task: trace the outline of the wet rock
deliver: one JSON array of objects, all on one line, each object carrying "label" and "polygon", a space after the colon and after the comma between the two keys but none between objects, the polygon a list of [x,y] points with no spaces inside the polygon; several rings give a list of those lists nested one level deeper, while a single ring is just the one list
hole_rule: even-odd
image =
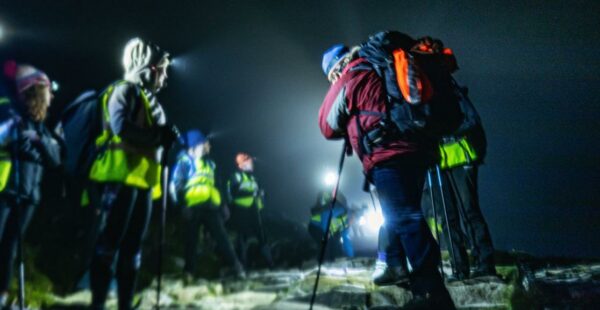
[{"label": "wet rock", "polygon": [[406,304],[412,299],[412,295],[407,289],[396,286],[388,286],[384,287],[375,288],[372,292],[370,296],[370,302],[368,305],[372,308],[388,306],[401,306]]},{"label": "wet rock", "polygon": [[503,282],[497,277],[480,277],[482,278],[471,279],[463,281],[458,281],[447,285],[447,288],[457,308],[470,308],[468,309],[479,308],[506,309],[510,308],[510,298],[512,290],[510,285]]},{"label": "wet rock", "polygon": [[593,308],[600,304],[600,263],[590,263],[586,264],[580,263],[581,264],[545,266],[539,266],[523,264],[520,267],[524,274],[522,282],[524,287],[532,297],[537,300],[537,306],[541,307],[560,308],[568,307],[585,308]]},{"label": "wet rock", "polygon": [[[160,298],[160,305],[166,309],[184,308],[189,309],[307,309],[309,305],[316,275],[318,269],[314,268],[271,271],[258,271],[250,273],[245,279],[228,279],[221,281],[198,280],[186,285],[182,281],[175,278],[166,278],[163,282],[163,288]],[[385,287],[375,287],[370,279],[374,266],[374,259],[341,259],[324,265],[321,270],[321,275],[314,309],[370,309],[395,308],[407,304],[412,298],[411,293],[405,288],[393,286]],[[466,281],[454,283],[448,287],[457,306],[468,308],[478,307],[485,308],[500,306],[507,306],[508,285],[492,279],[483,279],[476,281]],[[152,309],[156,303],[155,282],[140,293],[140,309]],[[89,302],[89,293],[79,293],[60,300],[64,304]],[[114,298],[109,301],[108,308],[116,306]]]}]

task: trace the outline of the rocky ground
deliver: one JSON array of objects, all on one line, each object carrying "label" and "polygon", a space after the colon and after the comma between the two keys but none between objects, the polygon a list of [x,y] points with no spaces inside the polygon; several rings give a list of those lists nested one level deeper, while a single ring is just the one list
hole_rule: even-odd
[{"label": "rocky ground", "polygon": [[[316,268],[309,266],[305,269],[251,272],[245,280],[206,281],[201,279],[185,286],[180,279],[167,278],[159,301],[164,309],[252,309],[256,310],[279,309],[308,309],[312,289],[316,274]],[[342,259],[324,266],[317,297],[315,309],[365,309],[378,306],[402,306],[412,298],[407,289],[395,286],[378,288],[371,283],[370,276],[375,262],[371,259],[356,259],[348,260]],[[457,306],[463,309],[510,309],[510,299],[514,291],[514,284],[503,282],[498,278],[483,278],[461,282],[450,283],[448,288]],[[56,299],[55,306],[84,305],[89,302],[90,292],[81,292],[70,296]],[[154,284],[140,294],[140,309],[151,309],[156,303],[156,293]],[[109,304],[114,307],[116,301],[112,299]],[[511,271],[507,270],[506,275],[510,276]]]},{"label": "rocky ground", "polygon": [[[513,265],[498,266],[499,278],[490,277],[466,280],[447,284],[448,289],[458,309],[536,309],[540,308],[553,309],[593,309],[600,301],[600,263],[584,263],[558,267],[537,267],[533,264],[520,263]],[[166,277],[160,299],[161,309],[224,309],[283,310],[308,309],[309,300],[316,273],[314,262],[307,264],[305,268],[281,270],[251,272],[245,280],[226,279],[222,280],[205,280],[199,279],[185,286],[182,280],[174,277]],[[373,259],[350,259],[341,259],[324,266],[314,309],[400,309],[412,298],[407,289],[400,287],[375,287],[369,279],[374,266]],[[43,308],[56,309],[80,309],[89,303],[90,294],[87,290],[63,297],[53,296]],[[139,294],[138,301],[139,309],[152,309],[156,303],[155,282]],[[109,308],[115,308],[116,302],[113,296],[108,303]],[[449,272],[449,266],[445,265],[445,271]]]},{"label": "rocky ground", "polygon": [[[447,287],[458,309],[600,309],[600,260],[537,258],[521,253],[496,252],[498,278],[490,277],[447,283]],[[215,272],[208,273],[185,285],[179,275],[182,263],[180,258],[175,256],[170,258],[160,298],[161,309],[252,309],[256,310],[279,309],[307,309],[316,273],[316,261],[281,265],[274,270],[259,270],[250,272],[245,280],[226,278],[221,280]],[[322,275],[314,309],[401,309],[412,297],[408,290],[402,287],[375,287],[369,279],[374,267],[374,260],[370,258],[340,259],[324,265]],[[90,301],[90,293],[86,290],[75,292],[71,290],[60,293],[59,282],[54,278],[47,277],[43,271],[35,268],[35,264],[28,262],[27,275],[27,303],[31,309],[85,309]],[[138,309],[153,309],[156,304],[156,293],[152,263],[148,262],[140,280],[143,289],[137,297]],[[203,270],[219,270],[217,262],[202,261]],[[116,309],[116,300],[113,295],[108,302],[109,309]],[[446,274],[450,274],[450,267],[446,259],[443,267]],[[16,293],[16,282],[11,292]],[[36,253],[30,253],[29,257],[34,257]]]}]

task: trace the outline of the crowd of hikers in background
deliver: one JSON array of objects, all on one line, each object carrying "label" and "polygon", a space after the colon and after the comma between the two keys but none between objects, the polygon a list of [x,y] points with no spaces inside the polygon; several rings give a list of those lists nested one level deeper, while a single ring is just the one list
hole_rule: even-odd
[{"label": "crowd of hikers in background", "polygon": [[[0,307],[10,304],[9,291],[16,259],[23,264],[23,239],[33,215],[46,198],[42,187],[44,175],[60,176],[66,190],[61,195],[70,207],[75,205],[86,218],[79,222],[84,241],[77,245],[80,264],[73,287],[90,289],[92,293],[91,309],[104,309],[108,294],[116,279],[119,309],[131,309],[141,265],[145,238],[154,212],[161,224],[157,236],[160,246],[156,256],[160,265],[171,237],[165,224],[178,225],[165,219],[168,205],[177,206],[181,227],[176,227],[184,244],[180,251],[185,263],[180,271],[185,283],[191,283],[199,274],[199,244],[201,239],[213,243],[221,260],[219,276],[245,278],[247,269],[282,267],[273,240],[286,236],[268,233],[274,230],[263,217],[265,191],[256,178],[253,155],[241,151],[227,161],[235,172],[221,181],[218,162],[211,158],[210,136],[195,128],[182,132],[170,121],[158,99],[160,92],[166,85],[171,58],[169,53],[157,45],[136,37],[127,43],[123,52],[124,76],[99,91],[85,91],[63,110],[57,128],[47,128],[46,119],[53,98],[54,84],[46,73],[32,65],[6,61],[0,91]],[[383,214],[384,225],[376,227],[378,238],[373,282],[378,286],[408,284],[415,302],[448,310],[454,308],[444,282],[496,275],[491,236],[479,206],[478,191],[478,168],[485,159],[486,141],[481,120],[465,88],[451,76],[459,68],[454,53],[439,40],[428,37],[416,39],[394,30],[376,33],[357,46],[337,44],[326,50],[322,58],[322,70],[330,84],[319,112],[318,125],[325,139],[344,139],[344,154],[356,154],[363,165],[365,191],[370,193]],[[369,206],[356,207],[332,186],[316,194],[316,205],[308,207],[304,233],[315,241],[312,249],[324,248],[327,260],[360,255],[353,245],[362,236],[358,225]],[[440,245],[448,251],[453,273],[445,279],[441,272]],[[169,150],[178,150],[174,163],[169,163]]]}]

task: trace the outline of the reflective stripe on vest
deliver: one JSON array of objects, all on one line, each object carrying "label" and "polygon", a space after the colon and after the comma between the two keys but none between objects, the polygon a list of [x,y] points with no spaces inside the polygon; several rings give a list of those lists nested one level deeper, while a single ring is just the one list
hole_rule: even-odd
[{"label": "reflective stripe on vest", "polygon": [[258,190],[258,185],[254,177],[243,172],[237,172],[235,177],[239,177],[241,180],[239,184],[239,190],[241,193],[241,195],[233,199],[234,204],[241,207],[245,208],[249,208],[253,206],[256,200],[259,210],[263,207],[261,199],[256,197]]},{"label": "reflective stripe on vest", "polygon": [[12,163],[9,152],[2,150],[0,150],[0,192],[4,191],[9,180],[10,174],[12,167]]},{"label": "reflective stripe on vest", "polygon": [[[110,128],[110,116],[108,108],[108,102],[110,97],[116,86],[126,83],[125,81],[120,81],[110,86],[104,93],[101,98],[101,102],[103,115],[103,132],[96,140],[96,148],[106,148],[96,159],[93,164],[90,173],[90,179],[99,182],[115,182],[142,189],[151,189],[153,199],[157,199],[161,196],[160,185],[160,179],[161,167],[154,159],[124,149],[121,137],[113,133]],[[150,109],[150,103],[143,90],[140,90],[140,95],[146,117],[147,126],[152,126],[153,122]]]},{"label": "reflective stripe on vest", "polygon": [[206,160],[199,158],[194,161],[194,173],[188,180],[185,187],[186,191],[185,196],[186,207],[193,207],[210,202],[214,208],[221,205],[221,194],[215,186],[214,168],[212,164]]},{"label": "reflective stripe on vest", "polygon": [[[330,231],[331,234],[335,234],[337,232],[346,228],[347,219],[347,215],[344,215],[340,217],[336,217],[332,218],[331,222]],[[320,214],[316,214],[311,217],[311,221],[318,225],[320,227],[324,230],[326,229],[326,222],[322,224],[322,215]]]},{"label": "reflective stripe on vest", "polygon": [[[438,240],[437,239],[437,236],[442,234],[442,225],[440,222],[436,222],[436,220],[432,217],[427,217],[426,220],[426,222],[430,230],[433,235],[434,239]],[[437,232],[435,231],[436,229],[437,226]]]},{"label": "reflective stripe on vest", "polygon": [[440,165],[440,169],[449,169],[454,167],[466,165],[471,163],[476,160],[478,157],[475,151],[468,142],[466,138],[464,137],[459,140],[452,142],[446,143],[439,146],[441,160]]},{"label": "reflective stripe on vest", "polygon": [[[9,152],[5,150],[0,150],[0,192],[4,191],[9,180],[10,174],[12,168],[12,164],[11,157]],[[0,97],[0,106],[3,105],[10,104],[11,100],[7,97]]]}]

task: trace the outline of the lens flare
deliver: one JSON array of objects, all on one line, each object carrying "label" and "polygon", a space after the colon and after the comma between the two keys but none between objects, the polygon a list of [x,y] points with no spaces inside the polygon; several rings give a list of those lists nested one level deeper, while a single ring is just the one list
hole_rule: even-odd
[{"label": "lens flare", "polygon": [[337,181],[338,177],[334,172],[327,172],[324,176],[324,177],[323,181],[326,186],[334,186]]},{"label": "lens flare", "polygon": [[375,209],[369,209],[359,218],[358,223],[364,230],[374,233],[379,231],[380,227],[384,224],[384,218],[381,209],[373,210]]}]

